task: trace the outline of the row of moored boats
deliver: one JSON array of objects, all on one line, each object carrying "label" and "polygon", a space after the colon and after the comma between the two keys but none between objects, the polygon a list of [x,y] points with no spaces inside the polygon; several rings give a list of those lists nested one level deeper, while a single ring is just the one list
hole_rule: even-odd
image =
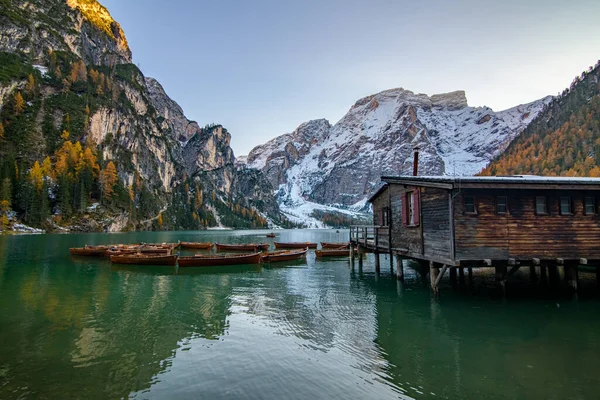
[{"label": "row of moored boats", "polygon": [[[109,257],[111,262],[121,264],[146,265],[162,265],[173,266],[177,264],[181,267],[239,265],[244,264],[257,264],[263,262],[273,262],[290,261],[305,258],[308,250],[317,248],[319,244],[308,242],[274,242],[275,251],[268,251],[271,246],[267,243],[227,244],[204,242],[178,242],[174,243],[146,244],[146,243],[130,245],[121,244],[113,245],[85,246],[81,248],[69,248],[71,255],[84,256]],[[315,251],[317,257],[331,257],[348,256],[349,242],[336,243],[321,242],[321,249]],[[184,256],[172,253],[176,248],[195,250],[211,250],[215,248],[217,252],[228,251],[239,251],[248,253],[236,254],[226,253],[196,254],[192,256]]]}]

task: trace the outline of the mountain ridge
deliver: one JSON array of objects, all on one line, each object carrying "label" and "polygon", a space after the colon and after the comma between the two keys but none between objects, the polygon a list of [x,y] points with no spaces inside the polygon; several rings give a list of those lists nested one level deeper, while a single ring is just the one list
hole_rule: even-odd
[{"label": "mountain ridge", "polygon": [[[367,198],[380,187],[380,176],[406,174],[412,172],[413,148],[420,147],[420,173],[435,175],[451,174],[472,175],[480,171],[493,157],[501,152],[527,125],[551,98],[551,96],[496,113],[490,107],[469,107],[464,90],[432,95],[418,94],[402,88],[395,88],[364,97],[355,102],[344,117],[333,126],[326,120],[314,120],[301,124],[294,132],[282,135],[254,148],[245,159],[247,167],[262,171],[277,190],[277,198],[281,209],[298,222],[304,218],[316,224],[309,215],[319,208],[354,215],[368,210]],[[297,211],[305,206],[307,210],[299,215]]]}]

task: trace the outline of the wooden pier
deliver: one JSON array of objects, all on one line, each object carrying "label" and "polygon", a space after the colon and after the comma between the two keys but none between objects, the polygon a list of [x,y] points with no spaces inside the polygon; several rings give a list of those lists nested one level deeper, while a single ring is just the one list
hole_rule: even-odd
[{"label": "wooden pier", "polygon": [[402,259],[414,260],[429,271],[431,287],[435,295],[439,295],[439,283],[448,272],[451,282],[473,278],[473,268],[494,268],[496,286],[505,294],[507,282],[520,270],[527,268],[531,282],[541,282],[558,287],[562,275],[569,290],[576,293],[578,289],[578,272],[581,265],[596,269],[596,277],[600,286],[600,179],[580,178],[512,177],[508,178],[476,177],[459,179],[443,177],[382,177],[386,184],[368,200],[373,204],[373,226],[353,226],[350,230],[350,256],[354,261],[354,249],[358,250],[358,260],[361,264],[364,252],[374,252],[376,271],[380,269],[379,254],[389,254],[391,265],[396,258],[395,276],[402,280],[404,276]]}]

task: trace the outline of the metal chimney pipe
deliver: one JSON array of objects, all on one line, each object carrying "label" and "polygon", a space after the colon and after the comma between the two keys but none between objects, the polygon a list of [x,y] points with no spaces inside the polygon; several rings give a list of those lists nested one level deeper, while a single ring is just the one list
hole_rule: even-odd
[{"label": "metal chimney pipe", "polygon": [[413,176],[417,176],[418,175],[418,171],[419,153],[419,147],[417,146],[415,146],[413,150],[414,150],[413,172]]}]

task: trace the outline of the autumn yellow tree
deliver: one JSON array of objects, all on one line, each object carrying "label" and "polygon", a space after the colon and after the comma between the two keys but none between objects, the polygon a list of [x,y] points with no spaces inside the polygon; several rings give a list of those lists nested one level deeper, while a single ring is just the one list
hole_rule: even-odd
[{"label": "autumn yellow tree", "polygon": [[118,178],[116,169],[114,164],[111,160],[107,165],[105,169],[101,172],[101,176],[100,176],[103,194],[104,198],[109,201],[111,200],[114,194],[114,188],[117,182]]},{"label": "autumn yellow tree", "polygon": [[49,177],[53,179],[55,179],[55,175],[53,170],[52,163],[50,157],[47,156],[44,160],[42,164],[42,172],[44,176]]},{"label": "autumn yellow tree", "polygon": [[4,138],[4,126],[1,121],[0,124],[0,139]]},{"label": "autumn yellow tree", "polygon": [[25,103],[24,99],[21,94],[21,92],[17,92],[15,96],[14,103],[14,109],[15,115],[20,115],[24,110]]},{"label": "autumn yellow tree", "polygon": [[160,228],[161,226],[162,228],[163,222],[162,214],[159,214],[157,218],[157,222]]},{"label": "autumn yellow tree", "polygon": [[31,74],[28,75],[28,80],[26,86],[27,92],[32,94],[35,88],[35,80],[33,75]]},{"label": "autumn yellow tree", "polygon": [[42,169],[38,161],[36,161],[31,169],[30,169],[29,173],[29,177],[30,181],[34,186],[38,192],[42,190],[43,184],[43,174]]},{"label": "autumn yellow tree", "polygon": [[97,160],[95,155],[92,150],[88,147],[87,146],[85,150],[83,153],[83,158],[82,158],[86,167],[89,167],[93,174],[94,178],[98,177],[100,172],[100,168],[98,164],[97,165]]}]

